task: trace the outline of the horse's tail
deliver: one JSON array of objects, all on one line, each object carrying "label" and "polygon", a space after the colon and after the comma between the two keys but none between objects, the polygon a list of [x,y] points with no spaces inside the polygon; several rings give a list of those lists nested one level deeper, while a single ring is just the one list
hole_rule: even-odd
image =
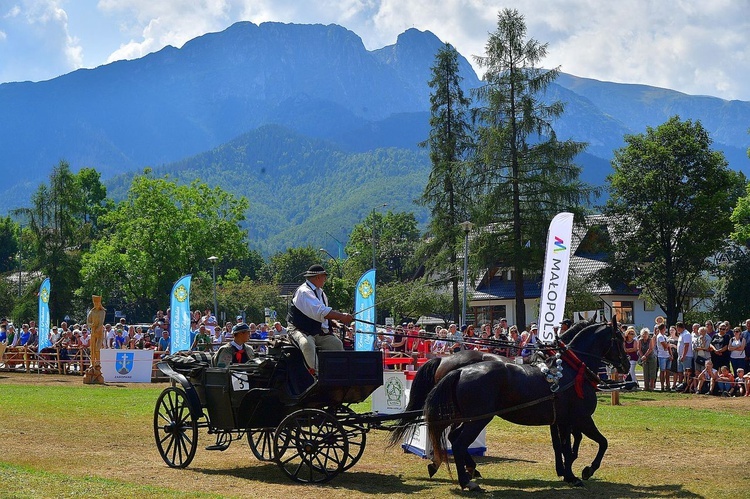
[{"label": "horse's tail", "polygon": [[458,415],[458,409],[455,403],[455,390],[461,375],[461,370],[456,370],[447,374],[429,393],[424,405],[424,414],[427,425],[428,436],[433,447],[435,465],[439,466],[443,461],[447,462],[447,454],[443,435],[446,428],[452,425],[454,420]]},{"label": "horse's tail", "polygon": [[415,414],[407,414],[398,419],[389,438],[389,447],[396,445],[402,442],[407,434],[411,433],[418,422],[419,414],[415,411],[423,410],[427,396],[434,386],[435,374],[442,359],[438,357],[430,360],[420,367],[415,376],[412,382],[409,394],[409,402],[404,412],[415,412]]}]

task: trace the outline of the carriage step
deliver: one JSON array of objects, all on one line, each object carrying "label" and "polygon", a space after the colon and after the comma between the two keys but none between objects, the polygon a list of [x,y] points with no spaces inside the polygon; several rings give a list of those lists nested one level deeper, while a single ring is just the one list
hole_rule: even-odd
[{"label": "carriage step", "polygon": [[205,446],[205,450],[210,451],[224,451],[228,448],[229,448],[230,443],[222,444],[217,444],[210,445],[206,447]]}]

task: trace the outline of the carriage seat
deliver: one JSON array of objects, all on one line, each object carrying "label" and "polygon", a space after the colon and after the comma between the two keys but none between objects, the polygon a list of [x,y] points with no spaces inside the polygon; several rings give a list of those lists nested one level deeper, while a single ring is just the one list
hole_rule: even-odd
[{"label": "carriage seat", "polygon": [[316,379],[309,371],[306,364],[301,350],[295,345],[293,346],[285,346],[281,348],[282,352],[283,366],[286,372],[286,382],[284,385],[284,389],[287,395],[292,398],[297,398],[302,395],[307,391],[316,383]]}]

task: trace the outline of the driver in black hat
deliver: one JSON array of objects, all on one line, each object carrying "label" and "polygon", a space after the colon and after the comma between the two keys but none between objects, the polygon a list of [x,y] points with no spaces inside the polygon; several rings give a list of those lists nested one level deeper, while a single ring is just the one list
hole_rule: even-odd
[{"label": "driver in black hat", "polygon": [[331,333],[331,325],[328,320],[336,320],[348,325],[354,320],[352,315],[336,311],[329,307],[327,297],[322,289],[327,279],[327,273],[322,265],[313,265],[303,274],[307,281],[298,287],[293,296],[288,317],[289,333],[300,348],[311,373],[315,374],[317,368],[315,351],[316,345],[323,350],[343,350],[343,344],[341,340]]}]

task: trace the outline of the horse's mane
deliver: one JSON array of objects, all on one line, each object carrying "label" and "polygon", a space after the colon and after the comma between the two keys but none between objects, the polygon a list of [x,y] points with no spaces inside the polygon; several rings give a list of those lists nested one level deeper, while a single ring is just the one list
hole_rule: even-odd
[{"label": "horse's mane", "polygon": [[560,335],[559,339],[566,343],[568,343],[580,332],[587,327],[595,324],[595,317],[590,318],[592,319],[579,321],[572,326],[570,328]]}]

